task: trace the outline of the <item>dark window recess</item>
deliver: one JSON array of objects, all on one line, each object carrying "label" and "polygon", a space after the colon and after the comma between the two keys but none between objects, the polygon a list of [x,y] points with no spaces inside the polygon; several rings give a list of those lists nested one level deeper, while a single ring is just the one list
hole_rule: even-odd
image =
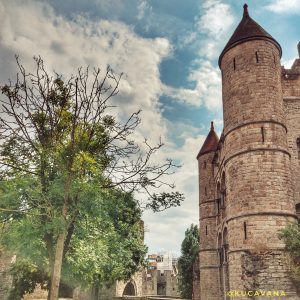
[{"label": "dark window recess", "polygon": [[228,262],[228,244],[224,244],[223,248],[224,250],[224,262]]},{"label": "dark window recess", "polygon": [[234,57],[233,62],[233,67],[235,71],[236,69],[236,59]]},{"label": "dark window recess", "polygon": [[244,223],[244,238],[246,241],[247,237],[247,225],[245,221]]},{"label": "dark window recess", "polygon": [[220,214],[220,199],[217,199],[217,214]]},{"label": "dark window recess", "polygon": [[208,235],[208,228],[206,224],[206,235]]},{"label": "dark window recess", "polygon": [[297,138],[297,142],[296,140],[297,144],[298,158],[300,161],[300,138]]},{"label": "dark window recess", "polygon": [[274,53],[273,54],[274,63],[276,64],[276,59]]},{"label": "dark window recess", "polygon": [[265,131],[264,127],[261,127],[262,143],[263,142],[264,144],[265,140]]},{"label": "dark window recess", "polygon": [[221,193],[220,204],[220,208],[225,208],[226,196],[226,190],[223,190]]},{"label": "dark window recess", "polygon": [[224,262],[224,254],[223,247],[219,249],[219,254],[220,264],[221,266]]},{"label": "dark window recess", "polygon": [[258,52],[257,51],[255,52],[256,58],[256,63],[260,62],[259,61]]},{"label": "dark window recess", "polygon": [[206,161],[205,160],[203,168],[206,169],[207,165]]},{"label": "dark window recess", "polygon": [[207,197],[207,188],[205,186],[205,194]]}]

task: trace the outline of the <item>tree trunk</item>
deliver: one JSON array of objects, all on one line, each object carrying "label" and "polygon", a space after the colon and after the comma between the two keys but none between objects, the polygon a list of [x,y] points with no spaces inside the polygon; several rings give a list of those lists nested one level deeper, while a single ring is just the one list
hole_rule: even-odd
[{"label": "tree trunk", "polygon": [[59,287],[61,276],[62,262],[64,250],[65,233],[61,233],[58,237],[57,241],[55,257],[54,265],[52,275],[51,281],[50,296],[50,300],[58,300],[59,292]]},{"label": "tree trunk", "polygon": [[64,198],[64,204],[62,210],[62,214],[63,222],[65,222],[65,227],[63,231],[58,235],[55,252],[54,263],[52,272],[51,276],[51,280],[50,295],[49,299],[52,300],[58,300],[59,292],[59,287],[61,278],[62,260],[63,262],[64,249],[67,229],[67,218],[69,199],[69,195],[71,179],[70,176],[67,179],[65,187]]}]

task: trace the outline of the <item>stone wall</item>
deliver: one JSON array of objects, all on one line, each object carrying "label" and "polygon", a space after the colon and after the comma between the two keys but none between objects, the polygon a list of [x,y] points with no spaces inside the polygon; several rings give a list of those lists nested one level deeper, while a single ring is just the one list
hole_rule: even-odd
[{"label": "stone wall", "polygon": [[[282,81],[284,106],[285,110],[286,118],[286,123],[288,130],[287,138],[289,150],[291,154],[291,163],[292,173],[295,204],[300,203],[300,59],[297,59],[294,63],[292,68],[287,70],[288,69],[282,69]],[[297,47],[300,48],[300,42]]]},{"label": "stone wall", "polygon": [[220,300],[220,295],[219,293],[220,289],[218,278],[219,270],[219,263],[217,251],[216,235],[217,237],[216,222],[215,187],[214,178],[214,167],[212,163],[214,155],[214,152],[210,152],[200,156],[198,159],[199,179],[200,227],[200,250],[199,255],[200,285],[199,290],[201,290],[201,299]]},{"label": "stone wall", "polygon": [[6,298],[12,282],[12,278],[9,274],[9,269],[12,263],[15,262],[16,257],[11,255],[5,254],[0,252],[0,299],[4,299]]},{"label": "stone wall", "polygon": [[[278,232],[289,223],[295,223],[297,219],[295,203],[300,203],[300,169],[299,165],[300,151],[300,138],[298,148],[296,141],[300,136],[300,59],[296,60],[291,70],[281,69],[278,48],[268,40],[259,39],[241,43],[229,49],[223,56],[221,61],[224,122],[224,131],[220,140],[218,150],[214,153],[206,154],[199,158],[200,222],[200,300],[225,299],[225,292],[229,290],[239,291],[260,289],[283,290],[289,295],[285,299],[300,299],[295,286],[289,275],[284,253],[284,242],[278,238]],[[219,295],[213,295],[213,286],[218,287]],[[216,209],[219,204],[220,197],[223,207]],[[212,161],[212,168],[205,169],[205,165],[209,166]]]}]

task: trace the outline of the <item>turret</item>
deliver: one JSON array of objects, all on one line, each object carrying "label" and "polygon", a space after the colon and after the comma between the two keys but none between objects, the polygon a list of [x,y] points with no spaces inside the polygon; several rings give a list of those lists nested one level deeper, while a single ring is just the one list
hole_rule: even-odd
[{"label": "turret", "polygon": [[197,156],[199,175],[199,187],[200,227],[200,252],[199,256],[200,282],[201,299],[220,300],[219,287],[219,282],[214,280],[214,278],[218,278],[218,262],[217,246],[215,242],[215,238],[217,234],[216,225],[215,189],[213,159],[215,152],[217,149],[219,139],[214,129],[213,121],[211,123],[211,127],[206,139]]},{"label": "turret", "polygon": [[[224,115],[224,156],[221,168],[225,171],[226,181],[226,218],[218,227],[218,231],[227,245],[225,253],[229,272],[219,275],[225,277],[221,281],[228,282],[231,290],[256,289],[287,289],[287,271],[282,267],[284,243],[278,238],[278,232],[290,222],[295,222],[295,211],[293,203],[293,195],[291,183],[290,156],[287,145],[286,136],[287,131],[284,114],[281,81],[281,47],[277,41],[250,17],[247,6],[245,3],[243,17],[221,54],[219,60],[222,76],[223,109]],[[273,257],[261,256],[262,252],[267,253],[273,253]],[[250,272],[250,268],[256,268],[256,276]],[[259,266],[258,260],[265,266],[262,270]],[[277,278],[274,273],[278,274],[283,278]]]}]

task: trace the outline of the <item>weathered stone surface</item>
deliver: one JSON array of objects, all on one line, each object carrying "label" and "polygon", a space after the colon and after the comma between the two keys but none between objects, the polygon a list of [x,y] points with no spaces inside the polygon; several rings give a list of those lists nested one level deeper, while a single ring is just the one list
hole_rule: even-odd
[{"label": "weathered stone surface", "polygon": [[[220,65],[222,73],[222,86],[224,113],[224,129],[216,151],[212,151],[198,157],[200,206],[200,285],[199,292],[201,300],[228,299],[227,292],[264,290],[269,291],[284,291],[286,295],[285,299],[300,299],[295,285],[290,277],[285,259],[283,241],[279,239],[278,232],[288,224],[297,222],[296,205],[300,203],[300,59],[296,60],[291,69],[287,70],[281,67],[279,48],[267,39],[253,38],[252,40],[242,41],[222,54]],[[233,299],[244,299],[246,297],[238,296]],[[257,296],[253,299],[263,299],[263,297]],[[300,204],[297,214],[300,216]],[[267,299],[277,299],[272,296]]]}]

